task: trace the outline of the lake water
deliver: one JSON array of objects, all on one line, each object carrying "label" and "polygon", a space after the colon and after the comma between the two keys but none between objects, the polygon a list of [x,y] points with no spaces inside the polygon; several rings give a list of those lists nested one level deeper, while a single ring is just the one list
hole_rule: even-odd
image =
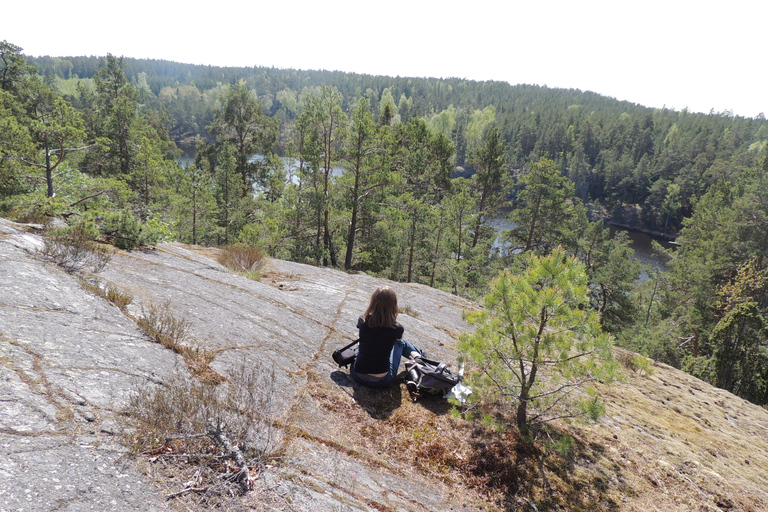
[{"label": "lake water", "polygon": [[[635,252],[634,257],[642,263],[662,270],[666,270],[665,262],[653,251],[652,244],[653,241],[659,242],[664,248],[673,250],[677,247],[675,243],[663,238],[653,236],[643,232],[621,228],[614,226],[609,226],[611,236],[620,231],[627,233],[630,241],[630,245]],[[503,245],[500,236],[502,231],[512,229],[514,224],[502,217],[490,220],[489,222],[497,231],[498,236],[492,245],[492,249],[499,250]]]},{"label": "lake water", "polygon": [[[298,176],[296,175],[298,167],[298,160],[290,157],[281,157],[283,162],[284,171],[293,183],[298,183]],[[185,168],[193,163],[195,158],[195,150],[194,146],[182,147],[182,154],[177,160],[183,169]],[[331,171],[332,176],[341,176],[344,172],[343,168],[336,166]],[[263,155],[254,155],[251,159],[251,162],[264,159]]]},{"label": "lake water", "polygon": [[622,231],[628,234],[631,245],[635,252],[635,258],[643,263],[662,270],[666,270],[666,263],[652,250],[652,242],[656,241],[664,248],[670,250],[674,250],[678,247],[675,243],[663,238],[653,236],[643,232],[610,226],[610,231],[612,236],[618,231]]}]

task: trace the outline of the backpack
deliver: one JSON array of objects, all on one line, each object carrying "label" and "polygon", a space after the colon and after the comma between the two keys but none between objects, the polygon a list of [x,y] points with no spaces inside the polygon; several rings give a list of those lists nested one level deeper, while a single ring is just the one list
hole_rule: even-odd
[{"label": "backpack", "polygon": [[338,364],[340,368],[345,367],[354,362],[356,355],[357,345],[359,340],[356,340],[351,343],[341,348],[337,349],[332,353],[332,357],[334,361]]},{"label": "backpack", "polygon": [[463,371],[456,373],[447,368],[445,363],[432,360],[421,357],[405,360],[406,376],[406,384],[412,399],[415,403],[423,394],[443,395],[444,397],[457,396],[455,392],[460,388],[463,394],[468,395],[472,391],[461,384]]}]

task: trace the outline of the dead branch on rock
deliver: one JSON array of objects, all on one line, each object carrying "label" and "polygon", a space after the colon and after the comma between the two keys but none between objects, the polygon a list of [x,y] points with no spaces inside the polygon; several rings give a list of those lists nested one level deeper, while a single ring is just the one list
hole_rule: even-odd
[{"label": "dead branch on rock", "polygon": [[208,489],[208,487],[188,487],[179,491],[165,496],[166,500],[169,500],[174,498],[179,497],[191,492],[206,492]]},{"label": "dead branch on rock", "polygon": [[213,421],[212,419],[208,419],[209,435],[225,449],[229,457],[231,457],[239,471],[230,478],[230,480],[239,483],[244,493],[252,489],[255,483],[255,479],[250,476],[250,469],[246,462],[245,458],[239,448],[231,443],[224,432],[221,424]]}]

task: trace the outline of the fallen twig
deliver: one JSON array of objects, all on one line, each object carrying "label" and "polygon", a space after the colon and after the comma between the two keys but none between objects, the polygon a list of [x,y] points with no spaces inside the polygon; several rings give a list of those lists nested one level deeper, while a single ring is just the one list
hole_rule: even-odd
[{"label": "fallen twig", "polygon": [[208,490],[208,487],[189,487],[179,491],[165,496],[166,500],[169,500],[186,494],[190,492],[204,492]]},{"label": "fallen twig", "polygon": [[228,454],[233,460],[239,469],[238,473],[232,476],[231,480],[240,483],[243,493],[247,492],[253,488],[255,481],[250,475],[250,470],[242,453],[237,447],[231,443],[224,433],[220,424],[208,418],[209,435],[225,449]]}]

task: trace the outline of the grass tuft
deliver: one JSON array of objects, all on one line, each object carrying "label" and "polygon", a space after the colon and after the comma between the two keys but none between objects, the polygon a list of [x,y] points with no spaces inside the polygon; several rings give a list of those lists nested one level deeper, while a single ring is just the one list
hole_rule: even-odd
[{"label": "grass tuft", "polygon": [[106,299],[113,304],[117,306],[122,310],[124,310],[133,302],[133,297],[127,294],[122,293],[117,289],[110,285],[108,285],[104,291]]},{"label": "grass tuft", "polygon": [[261,277],[261,269],[265,261],[263,251],[256,247],[233,245],[221,247],[216,259],[221,264],[231,270],[251,279],[257,280]]},{"label": "grass tuft", "polygon": [[138,325],[156,342],[169,349],[173,350],[178,353],[182,353],[182,344],[188,336],[188,330],[190,323],[185,320],[177,318],[172,314],[170,301],[160,306],[151,303],[146,309],[142,306],[142,315],[137,321]]},{"label": "grass tuft", "polygon": [[78,225],[67,233],[48,234],[43,237],[43,246],[38,252],[45,258],[53,261],[68,273],[75,273],[86,270],[96,273],[101,272],[110,261],[112,254],[108,248],[92,240],[82,226]]},{"label": "grass tuft", "polygon": [[419,317],[419,313],[410,306],[405,305],[407,306],[398,307],[398,313],[401,314],[405,314],[412,317],[413,318],[417,318]]},{"label": "grass tuft", "polygon": [[188,330],[191,323],[172,314],[170,301],[160,306],[151,303],[146,309],[142,306],[142,315],[135,319],[139,327],[143,330],[157,343],[168,349],[177,353],[182,356],[189,371],[202,382],[214,385],[224,382],[225,378],[210,367],[214,359],[214,352],[198,347],[193,347],[188,344],[190,340]]},{"label": "grass tuft", "polygon": [[650,359],[641,355],[624,350],[618,349],[615,352],[615,358],[623,367],[637,373],[644,374],[649,376],[654,374],[653,361]]},{"label": "grass tuft", "polygon": [[123,311],[133,302],[133,296],[123,293],[115,287],[109,284],[102,288],[98,283],[93,283],[84,279],[81,282],[83,286],[86,290],[107,300],[111,303],[115,305]]}]

